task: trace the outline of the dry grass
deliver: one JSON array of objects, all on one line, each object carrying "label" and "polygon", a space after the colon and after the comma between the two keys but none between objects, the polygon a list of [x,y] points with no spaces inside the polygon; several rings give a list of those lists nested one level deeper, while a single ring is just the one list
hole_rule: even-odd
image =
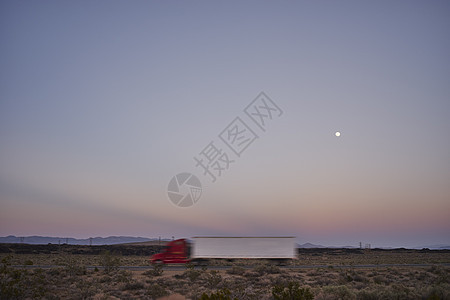
[{"label": "dry grass", "polygon": [[181,271],[164,270],[162,273],[154,270],[144,271],[130,271],[114,269],[107,273],[103,270],[88,270],[74,260],[63,267],[48,269],[17,269],[7,266],[8,262],[4,259],[1,269],[1,277],[2,298],[92,299],[154,299],[172,294],[178,294],[190,299],[199,299],[214,294],[218,291],[229,291],[231,298],[244,299],[273,299],[272,291],[277,287],[283,289],[293,282],[309,290],[316,299],[450,299],[450,268],[441,266],[421,268],[417,267],[413,268],[402,267],[367,269],[322,268],[306,270],[281,269],[270,265],[261,265],[251,269],[235,268],[224,271],[189,269]]},{"label": "dry grass", "polygon": [[[331,267],[308,269],[284,269],[259,260],[253,268],[242,267],[256,261],[236,261],[233,268],[219,271],[188,268],[180,271],[170,270],[149,269],[145,271],[129,271],[117,269],[118,265],[148,265],[148,256],[122,256],[106,253],[99,255],[56,254],[1,254],[0,277],[1,299],[118,299],[152,299],[177,294],[178,298],[197,299],[307,299],[309,294],[316,299],[450,299],[450,267],[439,266],[425,267],[385,267],[363,269]],[[311,252],[301,254],[301,259],[294,264],[331,265],[410,263],[450,263],[449,252],[426,252],[402,250],[394,251],[364,251],[360,253],[336,252]],[[17,269],[10,265],[47,265],[51,264],[61,266],[51,269]],[[87,265],[110,266],[106,269],[86,269]],[[229,262],[214,261],[213,264],[233,264]]]},{"label": "dry grass", "polygon": [[384,250],[377,249],[371,250],[365,250],[353,249],[349,250],[335,249],[328,249],[319,251],[311,250],[303,250],[299,255],[299,259],[293,263],[297,265],[355,265],[378,264],[431,264],[450,263],[450,251],[410,250],[406,249]]}]

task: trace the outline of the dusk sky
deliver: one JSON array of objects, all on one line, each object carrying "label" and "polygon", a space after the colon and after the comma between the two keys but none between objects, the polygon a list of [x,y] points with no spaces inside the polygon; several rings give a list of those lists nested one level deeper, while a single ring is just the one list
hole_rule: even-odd
[{"label": "dusk sky", "polygon": [[[0,1],[0,235],[35,235],[83,238],[116,235],[152,237],[233,236],[297,236],[297,242],[339,246],[370,243],[374,247],[410,247],[450,243],[450,1]],[[180,208],[168,200],[168,184],[173,176],[183,172],[192,173],[202,182],[201,198],[192,207]],[[194,161],[211,141],[234,161],[214,182]],[[237,116],[258,137],[238,156],[218,137]],[[281,111],[275,111],[263,130],[243,111],[263,91]]]}]

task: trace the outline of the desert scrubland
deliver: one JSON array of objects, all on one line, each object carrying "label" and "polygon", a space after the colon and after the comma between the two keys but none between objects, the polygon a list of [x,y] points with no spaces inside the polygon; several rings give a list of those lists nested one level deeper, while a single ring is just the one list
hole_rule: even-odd
[{"label": "desert scrubland", "polygon": [[[150,254],[158,251],[158,247],[134,246],[107,246],[29,245],[15,246],[2,244],[0,248],[0,271],[1,299],[157,299],[163,297],[169,297],[179,299],[450,299],[450,251],[418,250],[396,249],[392,250],[328,249],[299,249],[298,259],[285,266],[281,267],[262,260],[212,261],[205,267],[183,266],[177,269],[148,265],[148,258]],[[127,269],[123,266],[144,266],[138,269]],[[385,266],[385,264],[396,264],[396,266]],[[361,265],[371,265],[362,269]]]}]

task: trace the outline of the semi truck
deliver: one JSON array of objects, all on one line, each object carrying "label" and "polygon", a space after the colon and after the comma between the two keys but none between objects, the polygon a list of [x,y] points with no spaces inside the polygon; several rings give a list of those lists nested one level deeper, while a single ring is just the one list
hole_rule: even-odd
[{"label": "semi truck", "polygon": [[204,264],[210,259],[224,259],[228,260],[241,259],[265,259],[274,261],[278,263],[283,263],[295,258],[295,237],[192,237],[190,242],[186,239],[179,239],[171,241],[164,246],[161,252],[151,256],[150,261],[153,264],[183,264],[187,263]]}]

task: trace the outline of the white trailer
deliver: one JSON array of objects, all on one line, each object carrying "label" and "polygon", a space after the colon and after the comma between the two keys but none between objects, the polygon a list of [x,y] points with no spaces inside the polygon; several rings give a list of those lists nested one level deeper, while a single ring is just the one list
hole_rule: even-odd
[{"label": "white trailer", "polygon": [[220,259],[245,259],[243,258],[260,259],[287,260],[296,258],[295,247],[295,237],[193,237],[192,239],[191,260]]}]

